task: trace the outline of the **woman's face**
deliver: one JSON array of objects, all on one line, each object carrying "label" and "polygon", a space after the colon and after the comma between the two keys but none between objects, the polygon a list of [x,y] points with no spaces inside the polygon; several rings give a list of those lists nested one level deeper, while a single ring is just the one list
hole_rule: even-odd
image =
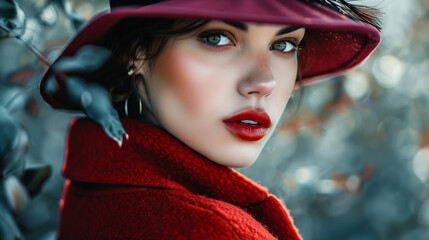
[{"label": "woman's face", "polygon": [[146,96],[143,83],[139,87],[140,94],[146,104],[150,104],[154,115],[161,126],[188,146],[216,163],[232,167],[246,167],[254,162],[274,130],[280,118],[294,87],[297,71],[296,48],[304,35],[305,29],[283,26],[212,21],[196,32],[171,40],[157,58],[153,67],[140,70],[146,81],[146,86],[150,96]]}]

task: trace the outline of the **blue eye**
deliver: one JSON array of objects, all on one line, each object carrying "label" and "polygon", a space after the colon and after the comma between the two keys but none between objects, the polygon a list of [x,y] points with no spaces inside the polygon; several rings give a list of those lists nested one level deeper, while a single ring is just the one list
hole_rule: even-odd
[{"label": "blue eye", "polygon": [[295,51],[296,49],[296,45],[290,42],[291,41],[280,41],[276,42],[270,46],[270,50],[276,50],[285,53],[290,53]]},{"label": "blue eye", "polygon": [[224,34],[220,33],[211,33],[206,35],[201,37],[201,38],[205,43],[216,46],[222,46],[231,45],[232,43],[232,42],[229,37]]}]

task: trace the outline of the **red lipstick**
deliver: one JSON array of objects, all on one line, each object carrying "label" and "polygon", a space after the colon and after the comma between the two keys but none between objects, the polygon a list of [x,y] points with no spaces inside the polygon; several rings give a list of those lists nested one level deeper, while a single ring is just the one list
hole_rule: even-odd
[{"label": "red lipstick", "polygon": [[268,114],[264,110],[249,109],[239,112],[233,116],[224,120],[223,121],[226,127],[231,133],[235,135],[239,138],[243,140],[250,141],[258,141],[264,137],[268,129],[271,125],[271,120]]}]

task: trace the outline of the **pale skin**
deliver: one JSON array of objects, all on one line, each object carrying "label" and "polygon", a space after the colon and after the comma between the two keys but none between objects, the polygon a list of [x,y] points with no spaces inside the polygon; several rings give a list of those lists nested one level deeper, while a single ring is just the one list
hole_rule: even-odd
[{"label": "pale skin", "polygon": [[[297,74],[297,59],[295,49],[306,33],[303,28],[291,28],[286,26],[245,23],[230,23],[218,21],[210,21],[207,25],[192,34],[171,40],[158,57],[153,68],[143,67],[136,73],[144,76],[146,83],[139,83],[139,93],[145,104],[151,108],[155,119],[163,128],[188,146],[214,162],[229,167],[246,167],[252,164],[259,155],[267,141],[273,133],[294,88]],[[244,109],[263,109],[269,116],[272,123],[264,137],[257,141],[247,141],[239,138],[226,129],[223,120]]]}]

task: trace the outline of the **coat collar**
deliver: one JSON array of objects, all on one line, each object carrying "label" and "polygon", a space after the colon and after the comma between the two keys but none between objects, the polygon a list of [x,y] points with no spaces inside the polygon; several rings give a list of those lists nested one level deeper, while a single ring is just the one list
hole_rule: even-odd
[{"label": "coat collar", "polygon": [[[267,190],[253,182],[241,174],[230,168],[214,163],[191,149],[169,134],[155,126],[146,124],[135,120],[122,119],[123,126],[130,137],[120,147],[105,134],[101,126],[88,119],[80,119],[72,123],[67,143],[66,161],[63,171],[64,176],[75,181],[94,183],[140,186],[182,190],[189,191],[193,193],[228,202],[237,206],[253,211],[255,215],[262,214],[260,218],[264,217],[265,208],[278,208],[276,212],[280,211],[282,216],[277,216],[276,219],[282,218],[287,223],[288,235],[295,235],[294,239],[300,239],[287,212],[276,198],[268,194]],[[278,229],[276,235],[283,235],[279,232],[286,230]]]}]

